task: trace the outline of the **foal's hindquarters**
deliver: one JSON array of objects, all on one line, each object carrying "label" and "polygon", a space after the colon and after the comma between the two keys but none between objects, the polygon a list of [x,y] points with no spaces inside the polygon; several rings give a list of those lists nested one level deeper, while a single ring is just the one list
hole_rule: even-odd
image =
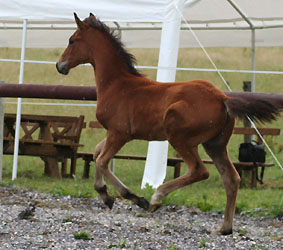
[{"label": "foal's hindquarters", "polygon": [[[163,198],[167,196],[170,192],[185,186],[209,178],[209,171],[204,165],[198,153],[197,146],[202,143],[207,153],[212,159],[221,175],[226,191],[227,199],[223,227],[213,232],[218,232],[222,234],[228,234],[232,233],[232,228],[235,205],[240,179],[239,175],[229,158],[227,151],[227,145],[232,133],[234,125],[234,119],[229,116],[223,104],[219,103],[214,103],[214,111],[209,114],[204,113],[203,118],[194,119],[198,114],[193,109],[193,107],[189,108],[187,102],[181,101],[170,106],[165,117],[165,124],[168,140],[177,152],[184,160],[188,168],[188,172],[184,175],[168,182],[158,187],[151,200],[151,206],[153,211],[157,209],[161,204]],[[185,117],[182,114],[185,109],[188,113]]]}]

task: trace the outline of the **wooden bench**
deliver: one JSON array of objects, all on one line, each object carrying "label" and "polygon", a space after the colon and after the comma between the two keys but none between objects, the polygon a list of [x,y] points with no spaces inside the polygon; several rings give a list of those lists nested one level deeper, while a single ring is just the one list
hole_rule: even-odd
[{"label": "wooden bench", "polygon": [[[45,174],[52,177],[60,178],[63,176],[67,176],[67,159],[71,159],[71,166],[70,175],[75,175],[77,154],[78,147],[83,146],[79,142],[82,129],[85,125],[84,120],[84,116],[75,117],[63,116],[53,116],[41,115],[21,114],[21,134],[19,142],[19,155],[28,156],[39,156],[45,162]],[[5,113],[4,118],[3,152],[3,154],[13,154],[14,152],[15,129],[16,121],[16,114]],[[62,168],[60,174],[58,162],[62,162]]]},{"label": "wooden bench", "polygon": [[[274,166],[274,163],[263,163],[243,162],[235,161],[233,163],[235,167],[241,176],[243,171],[251,171],[252,175],[251,176],[251,182],[250,186],[254,189],[257,185],[258,173],[258,168],[261,167],[263,172],[264,167],[270,167]],[[78,152],[77,157],[84,159],[84,169],[83,178],[89,178],[89,174],[90,164],[93,160],[93,153],[83,152]],[[183,162],[183,159],[179,157],[169,157],[167,161],[167,166],[174,167],[174,179],[180,176],[181,163]],[[257,135],[256,131],[252,128],[242,127],[235,127],[232,134],[245,135]],[[114,159],[139,160],[146,160],[146,156],[141,155],[115,154]],[[270,135],[273,136],[280,134],[280,129],[274,128],[258,128],[262,136]],[[92,121],[88,124],[90,128],[102,128],[101,124],[97,121]],[[213,164],[212,160],[205,159],[202,161],[206,164]],[[263,144],[259,136],[257,136],[257,144]]]}]

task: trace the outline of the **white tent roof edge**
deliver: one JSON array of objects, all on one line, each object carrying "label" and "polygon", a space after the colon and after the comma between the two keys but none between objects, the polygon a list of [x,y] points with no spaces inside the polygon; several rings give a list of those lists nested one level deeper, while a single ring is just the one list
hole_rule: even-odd
[{"label": "white tent roof edge", "polygon": [[185,5],[187,7],[199,0],[138,0],[133,1],[133,0],[84,0],[77,1],[71,0],[63,0],[59,1],[55,0],[43,0],[39,1],[33,0],[24,0],[26,1],[16,0],[10,1],[0,0],[0,19],[11,20],[23,20],[23,19],[40,21],[55,20],[59,21],[68,20],[73,20],[73,12],[75,12],[81,17],[86,17],[91,12],[104,21],[140,22],[162,22],[174,19],[174,11],[173,11],[175,5]]}]

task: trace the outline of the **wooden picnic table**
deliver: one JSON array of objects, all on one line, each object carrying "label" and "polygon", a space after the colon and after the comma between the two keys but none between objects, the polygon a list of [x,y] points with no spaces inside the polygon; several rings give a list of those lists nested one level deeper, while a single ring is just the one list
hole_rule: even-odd
[{"label": "wooden picnic table", "polygon": [[[21,134],[19,142],[19,155],[30,156],[39,156],[45,162],[45,174],[52,177],[60,178],[67,175],[67,159],[71,159],[71,166],[70,175],[75,174],[77,154],[77,148],[84,145],[79,144],[80,137],[83,126],[85,126],[84,121],[84,116],[75,117],[65,116],[49,116],[43,115],[23,114],[21,117]],[[3,154],[13,154],[14,152],[16,114],[5,113],[4,118]],[[59,162],[63,163],[61,173],[59,170]]]}]

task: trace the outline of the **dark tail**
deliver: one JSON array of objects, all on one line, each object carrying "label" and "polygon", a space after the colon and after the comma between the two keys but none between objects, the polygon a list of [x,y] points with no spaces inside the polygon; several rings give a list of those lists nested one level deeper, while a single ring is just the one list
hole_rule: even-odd
[{"label": "dark tail", "polygon": [[246,118],[248,116],[251,120],[256,122],[259,121],[264,123],[265,122],[271,122],[272,120],[276,120],[276,117],[279,116],[282,109],[281,107],[277,107],[270,103],[270,102],[263,100],[251,100],[240,98],[228,97],[224,102],[229,114],[233,116],[238,117],[242,119]]}]

